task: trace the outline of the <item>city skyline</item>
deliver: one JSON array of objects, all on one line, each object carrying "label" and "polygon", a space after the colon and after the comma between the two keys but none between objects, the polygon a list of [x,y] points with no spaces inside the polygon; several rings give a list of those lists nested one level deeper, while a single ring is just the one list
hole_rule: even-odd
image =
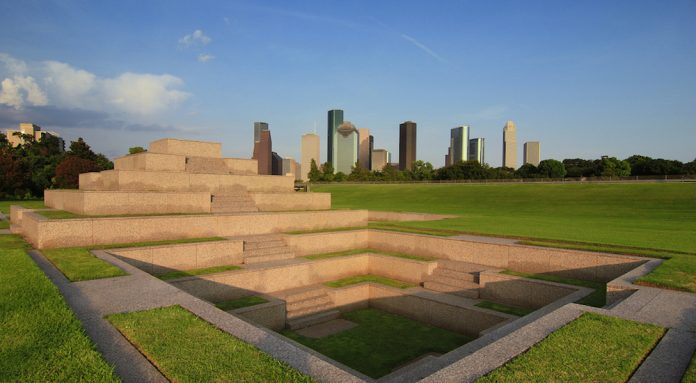
[{"label": "city skyline", "polygon": [[[0,19],[5,31],[0,37],[0,129],[15,129],[19,122],[31,122],[61,134],[67,142],[83,136],[96,149],[112,158],[125,154],[126,149],[163,136],[194,139],[215,135],[230,156],[251,157],[252,122],[262,120],[274,127],[275,150],[299,159],[298,136],[322,124],[327,110],[337,106],[351,111],[351,120],[360,127],[369,127],[379,147],[398,152],[398,137],[391,132],[403,120],[418,121],[420,133],[418,159],[441,165],[450,128],[467,121],[488,144],[486,155],[491,166],[501,166],[500,125],[509,118],[517,122],[519,143],[543,137],[545,158],[598,158],[604,154],[624,158],[634,154],[693,161],[696,130],[690,128],[696,85],[689,63],[696,62],[695,27],[688,17],[696,12],[695,2],[636,1],[629,3],[584,2],[571,4],[506,2],[495,4],[443,1],[437,4],[409,2],[392,3],[356,2],[349,4],[300,1],[289,4],[271,1],[263,6],[246,2],[224,3],[168,4],[125,2],[107,4],[49,1],[41,3],[7,2],[0,5]],[[260,21],[272,28],[258,28]]]}]

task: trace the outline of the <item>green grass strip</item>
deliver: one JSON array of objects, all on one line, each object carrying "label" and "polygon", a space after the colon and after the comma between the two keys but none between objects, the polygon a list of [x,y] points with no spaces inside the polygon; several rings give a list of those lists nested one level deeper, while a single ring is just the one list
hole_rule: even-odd
[{"label": "green grass strip", "polygon": [[389,373],[395,368],[405,364],[427,353],[444,354],[472,340],[467,336],[418,322],[401,316],[370,308],[346,313],[341,317],[359,324],[354,328],[319,339],[308,338],[289,330],[283,331],[284,335],[333,359],[376,379]]},{"label": "green grass strip", "polygon": [[421,256],[397,252],[388,252],[366,248],[364,249],[357,249],[342,251],[318,254],[316,254],[305,256],[302,258],[313,260],[318,260],[359,254],[370,253],[379,255],[383,255],[407,259],[421,261],[433,261],[437,259],[433,257]]},{"label": "green grass strip", "polygon": [[10,205],[17,205],[29,209],[38,209],[45,208],[43,200],[34,199],[32,200],[0,200],[0,212],[6,215],[10,215]]},{"label": "green grass strip", "polygon": [[26,252],[29,247],[19,236],[9,235],[0,235],[0,306],[0,378],[2,382],[119,382],[112,368],[103,358],[86,335],[80,323],[63,299],[59,291],[36,265]]},{"label": "green grass strip", "polygon": [[215,303],[215,306],[221,309],[221,310],[228,311],[260,304],[266,303],[269,301],[259,296],[253,295],[251,296],[244,297],[236,299],[224,301]]},{"label": "green grass strip", "polygon": [[694,353],[690,365],[687,370],[683,376],[681,380],[681,383],[696,383],[696,353]]},{"label": "green grass strip", "polygon": [[341,279],[324,283],[327,287],[338,288],[361,283],[366,282],[370,282],[382,284],[388,286],[403,289],[417,286],[414,284],[410,283],[376,275],[367,274],[369,275],[354,276]]},{"label": "green grass strip", "polygon": [[634,371],[659,341],[665,332],[665,328],[590,313],[586,313],[558,330],[530,349],[477,381],[481,383],[494,382],[498,383],[511,382],[627,382]]},{"label": "green grass strip", "polygon": [[575,279],[562,277],[554,275],[540,274],[526,273],[509,270],[506,270],[501,273],[521,277],[546,281],[565,284],[590,288],[594,291],[587,296],[577,301],[576,303],[594,307],[602,307],[606,305],[606,283]]},{"label": "green grass strip", "polygon": [[151,310],[110,315],[107,319],[133,344],[172,382],[313,382],[311,378],[301,373],[284,363],[275,359],[252,346],[222,331],[179,306],[171,306]]},{"label": "green grass strip", "polygon": [[435,229],[418,227],[408,226],[403,224],[379,221],[368,222],[368,228],[375,229],[407,233],[416,234],[420,234],[444,237],[446,237],[464,234],[463,232],[443,229]]},{"label": "green grass strip", "polygon": [[202,275],[218,273],[228,271],[241,269],[241,266],[231,265],[225,265],[221,266],[217,266],[205,268],[194,269],[182,271],[174,271],[168,272],[161,274],[156,275],[159,279],[164,280],[169,280],[193,276],[198,276]]},{"label": "green grass strip", "polygon": [[531,313],[535,311],[534,309],[530,309],[526,308],[511,306],[490,301],[483,300],[474,306],[489,309],[508,314],[522,317]]},{"label": "green grass strip", "polygon": [[364,226],[360,227],[346,227],[330,228],[310,230],[305,230],[289,231],[284,233],[287,234],[296,235],[307,234],[322,233],[339,232],[344,231],[363,230],[368,228]]},{"label": "green grass strip", "polygon": [[10,225],[8,221],[4,220],[0,220],[0,229],[8,229]]},{"label": "green grass strip", "polygon": [[223,240],[225,239],[221,237],[207,237],[203,238],[198,238],[171,240],[140,242],[121,244],[94,245],[87,247],[80,247],[49,249],[45,249],[40,252],[48,259],[71,281],[80,281],[114,277],[127,275],[123,270],[95,256],[90,252],[91,250],[153,246],[205,242]]}]

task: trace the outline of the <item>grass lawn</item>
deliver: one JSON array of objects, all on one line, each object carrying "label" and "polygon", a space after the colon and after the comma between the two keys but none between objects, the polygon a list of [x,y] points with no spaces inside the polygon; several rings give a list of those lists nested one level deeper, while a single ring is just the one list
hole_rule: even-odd
[{"label": "grass lawn", "polygon": [[552,275],[517,272],[509,270],[506,270],[501,273],[528,278],[571,285],[586,287],[590,288],[594,290],[591,294],[577,301],[577,303],[594,307],[602,307],[606,305],[606,283],[596,282],[592,281],[580,280]]},{"label": "grass lawn", "polygon": [[692,360],[689,367],[682,378],[681,383],[696,383],[696,353],[693,354]]},{"label": "grass lawn", "polygon": [[145,311],[110,315],[106,318],[159,369],[170,381],[177,382],[313,382],[311,378],[299,372],[286,364],[275,359],[252,346],[220,330],[179,306],[172,306]]},{"label": "grass lawn", "polygon": [[26,253],[28,246],[18,235],[0,235],[0,308],[0,378],[1,382],[119,382],[112,367],[107,364],[86,335],[79,322],[65,302],[58,289],[54,286]]},{"label": "grass lawn", "polygon": [[530,309],[526,308],[511,306],[507,305],[484,300],[476,304],[475,306],[479,307],[493,310],[508,314],[522,317],[535,311],[534,309]]},{"label": "grass lawn", "polygon": [[427,353],[435,353],[444,354],[472,340],[467,336],[424,324],[401,316],[370,308],[342,314],[343,318],[359,324],[354,328],[319,339],[313,339],[302,336],[291,330],[281,332],[286,336],[373,378],[378,378],[389,373],[395,368]]},{"label": "grass lawn", "polygon": [[403,289],[417,286],[415,284],[376,275],[369,275],[365,275],[349,277],[333,281],[325,282],[324,285],[334,288],[338,288],[361,283],[366,282],[370,282],[382,284],[388,286]]},{"label": "grass lawn", "polygon": [[266,303],[269,301],[259,296],[253,295],[232,300],[223,301],[215,303],[215,306],[225,311],[233,310],[237,309],[256,305]]},{"label": "grass lawn", "polygon": [[455,214],[458,218],[435,221],[370,223],[370,227],[377,228],[419,232],[436,235],[451,235],[463,233],[504,236],[523,239],[546,240],[547,246],[572,248],[601,251],[609,250],[613,252],[665,258],[669,259],[647,276],[640,279],[640,283],[681,290],[696,292],[696,183],[659,183],[589,184],[414,184],[384,185],[316,185],[313,190],[319,192],[331,192],[333,208],[347,208]]},{"label": "grass lawn", "polygon": [[479,383],[494,382],[526,382],[530,381],[543,382],[626,382],[635,370],[663,336],[665,329],[656,326],[593,314],[586,313],[550,335],[544,340],[506,364],[478,380]]},{"label": "grass lawn", "polygon": [[18,205],[24,207],[24,208],[37,209],[45,208],[43,200],[35,199],[33,200],[0,200],[0,212],[4,214],[9,216],[10,212],[10,205]]},{"label": "grass lawn", "polygon": [[159,279],[164,280],[169,280],[192,276],[203,275],[217,273],[226,271],[237,270],[241,269],[241,266],[231,265],[225,265],[223,266],[216,266],[212,267],[195,269],[182,271],[173,271],[161,274],[156,275]]},{"label": "grass lawn", "polygon": [[437,259],[433,257],[420,256],[403,253],[395,252],[388,252],[370,249],[366,248],[367,249],[358,249],[335,252],[318,254],[311,255],[305,256],[302,258],[313,260],[327,259],[330,258],[360,254],[369,253],[396,257],[419,261],[433,261]]},{"label": "grass lawn", "polygon": [[0,229],[8,229],[9,227],[9,221],[4,220],[0,220]]},{"label": "grass lawn", "polygon": [[217,237],[200,238],[130,243],[124,244],[119,244],[97,245],[86,247],[80,247],[49,249],[45,249],[40,252],[48,259],[71,281],[80,281],[114,277],[126,275],[124,271],[117,267],[92,255],[89,250],[151,246],[203,242],[223,240],[225,238]]}]

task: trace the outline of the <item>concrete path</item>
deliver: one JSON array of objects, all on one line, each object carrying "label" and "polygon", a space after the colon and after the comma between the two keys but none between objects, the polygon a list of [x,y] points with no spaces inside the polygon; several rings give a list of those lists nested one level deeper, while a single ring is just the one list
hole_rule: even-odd
[{"label": "concrete path", "polygon": [[480,242],[494,244],[500,244],[507,245],[516,244],[519,240],[515,239],[487,236],[475,235],[464,234],[460,235],[454,236],[448,238],[461,240],[468,241]]}]

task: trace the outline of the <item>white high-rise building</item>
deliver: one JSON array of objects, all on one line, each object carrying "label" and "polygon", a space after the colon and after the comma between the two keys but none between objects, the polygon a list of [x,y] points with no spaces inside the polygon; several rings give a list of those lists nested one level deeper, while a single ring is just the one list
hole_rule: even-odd
[{"label": "white high-rise building", "polygon": [[509,168],[516,169],[517,167],[516,136],[516,129],[515,125],[513,121],[510,120],[506,122],[503,131],[503,158],[502,165]]}]

